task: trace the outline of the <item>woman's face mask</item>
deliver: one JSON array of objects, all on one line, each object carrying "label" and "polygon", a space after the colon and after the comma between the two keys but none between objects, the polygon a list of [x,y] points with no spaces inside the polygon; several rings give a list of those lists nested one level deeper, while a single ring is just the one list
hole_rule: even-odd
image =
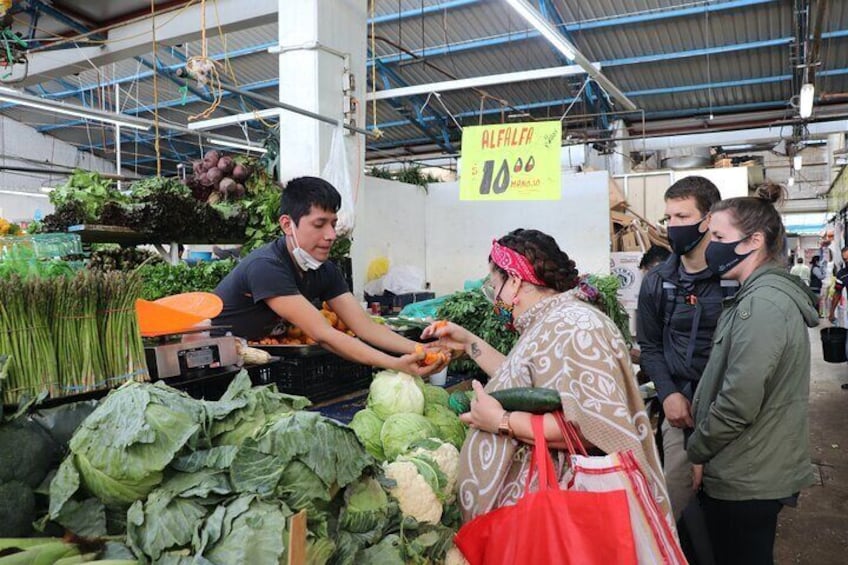
[{"label": "woman's face mask", "polygon": [[501,293],[502,293],[507,281],[501,283],[497,292],[495,292],[494,287],[495,282],[490,274],[484,284],[482,290],[484,295],[493,305],[494,312],[496,316],[504,325],[509,330],[514,331],[514,305],[501,299]]}]

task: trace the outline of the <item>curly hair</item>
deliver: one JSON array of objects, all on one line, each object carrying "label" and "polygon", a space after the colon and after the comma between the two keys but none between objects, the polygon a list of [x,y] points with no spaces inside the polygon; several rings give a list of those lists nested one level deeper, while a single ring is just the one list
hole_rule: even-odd
[{"label": "curly hair", "polygon": [[[526,257],[532,265],[536,275],[546,286],[559,292],[563,292],[576,287],[579,281],[579,274],[574,261],[563,251],[559,247],[554,238],[538,230],[526,229],[517,229],[499,239],[498,243],[515,251]],[[504,278],[508,278],[508,274],[492,262],[490,256],[490,263]]]}]

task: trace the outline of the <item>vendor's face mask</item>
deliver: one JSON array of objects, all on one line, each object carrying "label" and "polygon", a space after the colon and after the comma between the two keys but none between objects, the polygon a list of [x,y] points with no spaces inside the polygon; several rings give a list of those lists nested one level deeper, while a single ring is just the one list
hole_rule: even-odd
[{"label": "vendor's face mask", "polygon": [[294,222],[292,220],[292,233],[295,245],[293,249],[292,254],[297,264],[303,271],[316,270],[324,263],[314,257],[299,246]]}]

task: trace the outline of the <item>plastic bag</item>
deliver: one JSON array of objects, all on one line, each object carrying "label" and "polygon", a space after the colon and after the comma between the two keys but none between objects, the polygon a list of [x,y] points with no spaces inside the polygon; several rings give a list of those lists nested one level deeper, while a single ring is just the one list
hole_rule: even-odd
[{"label": "plastic bag", "polygon": [[341,206],[338,212],[338,219],[336,230],[338,235],[346,235],[353,231],[355,220],[355,204],[351,179],[346,152],[343,127],[339,126],[334,131],[329,158],[322,172],[322,178],[334,186],[341,196]]},{"label": "plastic bag", "polygon": [[397,295],[419,292],[425,290],[425,277],[422,270],[413,266],[398,266],[390,269],[388,273],[383,278],[383,285],[384,289]]}]

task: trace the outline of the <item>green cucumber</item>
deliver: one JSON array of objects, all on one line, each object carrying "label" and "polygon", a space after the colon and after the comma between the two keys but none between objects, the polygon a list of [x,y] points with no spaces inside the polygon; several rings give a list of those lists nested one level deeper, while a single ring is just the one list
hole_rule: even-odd
[{"label": "green cucumber", "polygon": [[[499,401],[503,408],[508,411],[516,411],[540,414],[557,411],[562,408],[560,393],[553,389],[534,387],[519,387],[515,388],[499,390],[491,393],[492,397]],[[457,414],[469,412],[471,401],[474,397],[474,391],[455,391],[450,395],[448,405]]]}]

